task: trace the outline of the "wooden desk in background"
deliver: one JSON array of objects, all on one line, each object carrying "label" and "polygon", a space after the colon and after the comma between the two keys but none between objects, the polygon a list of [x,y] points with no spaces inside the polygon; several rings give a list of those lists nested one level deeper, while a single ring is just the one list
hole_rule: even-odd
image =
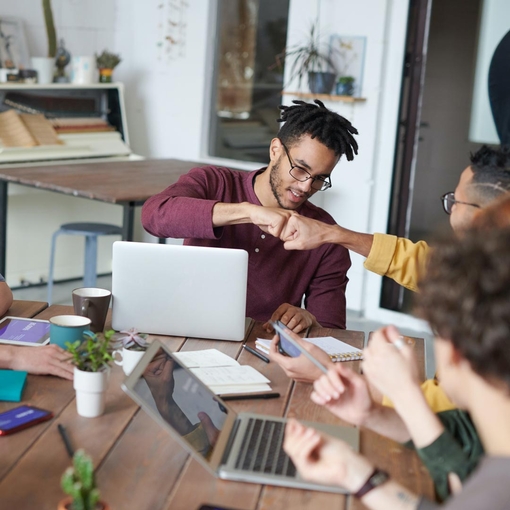
[{"label": "wooden desk in background", "polygon": [[[347,510],[363,508],[359,502],[348,496],[220,480],[208,473],[120,389],[123,375],[119,367],[113,366],[105,414],[95,420],[77,416],[72,383],[52,377],[29,376],[22,402],[53,410],[56,419],[0,439],[0,500],[4,508],[54,510],[63,496],[60,486],[60,477],[70,462],[57,429],[58,422],[65,425],[75,448],[83,448],[92,456],[102,497],[115,510],[195,510],[202,502],[246,510],[308,510],[320,508]],[[272,388],[281,394],[281,398],[268,400],[233,401],[228,404],[236,411],[248,411],[332,423],[338,422],[329,412],[309,401],[311,385],[291,382],[275,363],[266,364],[241,348],[243,342],[227,342],[158,336],[173,351],[215,348],[237,359],[243,364],[250,364],[270,379]],[[361,431],[361,451],[382,468],[388,470],[395,479],[416,492],[433,497],[432,483],[416,454],[396,443],[366,431]],[[338,330],[314,329],[309,336],[331,335],[359,348],[363,345],[363,333]],[[71,313],[71,307],[51,306],[37,316],[43,320],[62,313]],[[269,338],[259,323],[253,323],[246,342],[253,347],[256,337]],[[14,404],[0,403],[0,412],[12,408]]]},{"label": "wooden desk in background", "polygon": [[177,181],[180,176],[186,173],[192,168],[204,164],[193,162],[169,159],[151,160],[89,163],[83,164],[67,164],[47,166],[8,168],[0,167],[0,274],[6,275],[6,240],[8,193],[8,182],[48,191],[120,205],[123,209],[123,240],[132,240],[133,236],[135,207],[142,205],[149,198]]}]

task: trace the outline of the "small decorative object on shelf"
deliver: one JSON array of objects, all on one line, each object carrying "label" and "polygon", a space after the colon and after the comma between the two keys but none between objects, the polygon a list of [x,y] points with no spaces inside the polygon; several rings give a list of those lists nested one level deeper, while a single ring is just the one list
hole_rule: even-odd
[{"label": "small decorative object on shelf", "polygon": [[108,83],[112,82],[112,77],[113,69],[122,61],[119,55],[104,50],[100,55],[95,54],[97,67],[99,71],[99,81],[102,83]]},{"label": "small decorative object on shelf", "polygon": [[355,78],[351,76],[342,76],[338,78],[336,86],[336,95],[353,96],[354,94],[355,88],[354,84]]},{"label": "small decorative object on shelf", "polygon": [[56,64],[57,70],[56,75],[54,81],[58,83],[68,83],[69,79],[65,72],[65,68],[69,63],[71,59],[71,55],[66,49],[64,45],[64,39],[60,39],[60,43],[56,55]]},{"label": "small decorative object on shelf", "polygon": [[276,65],[280,64],[280,59],[291,59],[292,63],[289,78],[290,82],[297,78],[298,82],[298,88],[301,88],[301,84],[304,77],[307,76],[309,90],[315,94],[327,94],[331,93],[334,85],[337,72],[334,64],[329,55],[329,46],[324,46],[321,42],[319,31],[319,25],[317,21],[311,25],[308,37],[303,43],[291,47],[282,54],[276,56]]},{"label": "small decorative object on shelf", "polygon": [[62,489],[69,497],[64,499],[59,503],[58,510],[109,510],[110,507],[105,503],[100,501],[100,494],[96,484],[92,459],[81,448],[73,455],[73,466],[66,469],[61,479],[61,485]]}]

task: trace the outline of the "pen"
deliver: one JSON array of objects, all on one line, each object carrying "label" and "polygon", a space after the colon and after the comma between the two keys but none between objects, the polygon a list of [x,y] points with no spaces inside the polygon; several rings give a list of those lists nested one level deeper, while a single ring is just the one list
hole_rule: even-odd
[{"label": "pen", "polygon": [[74,450],[71,443],[70,439],[65,428],[62,424],[58,424],[58,430],[62,438],[69,456],[73,459],[74,454]]},{"label": "pen", "polygon": [[260,359],[265,362],[268,363],[270,362],[269,358],[268,358],[257,351],[248,346],[244,344],[243,345],[242,347],[252,354]]},{"label": "pen", "polygon": [[261,398],[262,399],[266,399],[279,398],[280,394],[276,392],[271,393],[262,393],[256,394],[258,393],[248,394],[232,394],[218,395],[221,399],[226,401],[233,400],[240,400],[257,399]]}]

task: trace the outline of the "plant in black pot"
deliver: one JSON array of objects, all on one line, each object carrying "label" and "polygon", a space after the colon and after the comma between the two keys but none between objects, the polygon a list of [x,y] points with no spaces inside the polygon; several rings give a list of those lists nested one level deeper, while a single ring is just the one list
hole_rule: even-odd
[{"label": "plant in black pot", "polygon": [[281,55],[277,57],[277,61],[282,57],[287,61],[292,61],[289,81],[291,81],[297,78],[300,89],[303,78],[307,75],[309,90],[315,94],[331,94],[334,85],[337,72],[329,53],[329,48],[321,43],[318,25],[314,23],[311,27],[306,40],[302,43],[291,47]]}]

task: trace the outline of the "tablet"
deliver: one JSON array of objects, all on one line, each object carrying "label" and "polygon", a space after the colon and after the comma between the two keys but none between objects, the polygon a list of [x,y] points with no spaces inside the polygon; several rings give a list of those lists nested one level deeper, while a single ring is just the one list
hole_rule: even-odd
[{"label": "tablet", "polygon": [[6,317],[0,321],[0,344],[9,344],[25,346],[41,346],[49,343],[50,329],[50,321],[25,318],[11,317]]}]

